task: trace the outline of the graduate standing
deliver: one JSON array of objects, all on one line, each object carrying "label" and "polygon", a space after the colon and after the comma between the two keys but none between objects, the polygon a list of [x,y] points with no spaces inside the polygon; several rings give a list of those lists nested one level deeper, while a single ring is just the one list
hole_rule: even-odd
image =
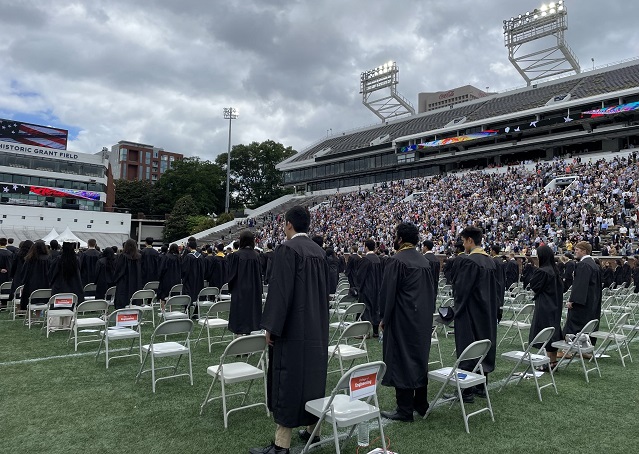
[{"label": "graduate standing", "polygon": [[255,249],[255,239],[252,232],[245,230],[240,233],[239,242],[239,249],[228,258],[228,286],[231,297],[231,305],[229,316],[228,329],[235,334],[244,335],[259,330],[262,312],[262,281],[260,257]]},{"label": "graduate standing", "polygon": [[62,246],[62,252],[51,264],[49,275],[50,281],[51,295],[62,293],[72,293],[76,295],[78,304],[84,300],[84,287],[81,278],[80,268],[74,248],[74,243],[64,242]]},{"label": "graduate standing", "polygon": [[277,425],[274,443],[266,448],[251,448],[249,454],[288,454],[293,428],[301,426],[311,426],[299,433],[303,440],[308,440],[317,418],[305,411],[305,402],[325,396],[328,353],[328,329],[329,273],[324,250],[312,241],[307,234],[310,223],[310,215],[306,207],[296,206],[286,212],[284,230],[287,240],[275,250],[268,294],[262,317],[261,327],[265,330],[269,345],[268,394],[268,407],[272,412]]},{"label": "graduate standing", "polygon": [[111,247],[108,247],[103,250],[101,258],[98,261],[96,265],[96,275],[95,282],[96,286],[95,297],[97,299],[104,299],[106,294],[107,290],[115,285],[115,253]]},{"label": "graduate standing", "polygon": [[168,297],[171,289],[174,285],[181,284],[182,274],[182,270],[178,247],[177,244],[174,243],[169,246],[168,251],[162,259],[159,274],[159,284],[157,294],[158,299],[162,300],[166,300]]},{"label": "graduate standing", "polygon": [[362,316],[362,320],[371,322],[373,327],[373,337],[378,337],[378,328],[380,321],[378,299],[382,277],[380,259],[375,253],[375,242],[370,239],[364,242],[365,253],[359,262],[356,281],[359,292],[359,302],[365,304],[365,310]]},{"label": "graduate standing", "polygon": [[566,305],[568,312],[564,328],[563,337],[567,334],[577,334],[591,320],[595,319],[599,320],[601,315],[602,290],[601,285],[601,275],[599,267],[591,256],[592,246],[587,241],[581,241],[575,245],[575,256],[579,261],[576,266],[574,280],[570,297]]},{"label": "graduate standing", "polygon": [[114,305],[115,309],[121,309],[130,304],[130,300],[134,292],[142,289],[144,285],[142,278],[140,254],[135,240],[130,238],[124,243],[123,252],[117,256],[115,280],[116,290],[114,301]]},{"label": "graduate standing", "polygon": [[92,284],[96,282],[96,266],[100,256],[100,252],[96,248],[97,243],[95,239],[90,239],[87,241],[88,249],[81,254],[79,259],[80,265],[80,270],[82,282],[83,285]]},{"label": "graduate standing", "polygon": [[[24,264],[21,270],[22,277],[21,281],[24,286],[21,296],[20,305],[21,310],[25,310],[29,303],[29,298],[32,292],[38,289],[49,289],[50,280],[49,279],[49,268],[50,264],[47,246],[42,240],[37,240],[31,247],[24,260]],[[37,304],[47,304],[48,298],[44,300],[33,300],[32,303]]]},{"label": "graduate standing", "polygon": [[[486,375],[494,370],[495,365],[499,282],[497,276],[498,272],[494,260],[481,248],[482,231],[475,227],[467,227],[460,233],[467,255],[457,257],[458,264],[455,278],[453,282],[455,335],[457,357],[473,342],[487,339],[491,341],[491,347],[483,362],[483,370]],[[482,397],[483,387],[464,389],[463,396],[465,402],[472,402],[474,393]],[[471,371],[476,366],[474,361],[460,363],[461,368]]]},{"label": "graduate standing", "polygon": [[431,240],[425,240],[422,245],[423,247],[422,251],[424,256],[429,262],[431,266],[431,272],[434,282],[435,297],[437,297],[439,285],[439,278],[440,274],[441,264],[439,260],[433,252],[434,244]]},{"label": "graduate standing", "polygon": [[427,392],[428,376],[427,378],[433,314],[435,310],[435,292],[431,264],[416,248],[419,242],[419,235],[416,225],[409,223],[402,223],[397,226],[394,246],[396,253],[386,264],[380,291],[380,321],[379,329],[383,331],[383,360],[387,366],[387,371],[382,380],[382,385],[394,387],[396,396],[396,409],[392,412],[382,412],[382,416],[389,419],[408,422],[413,420],[413,410],[423,417],[428,409]]},{"label": "graduate standing", "polygon": [[200,252],[197,251],[197,243],[195,239],[190,239],[187,244],[187,254],[182,257],[182,277],[183,291],[182,293],[191,296],[191,305],[196,305],[199,292],[204,288],[204,279],[206,268],[206,264]]},{"label": "graduate standing", "polygon": [[6,248],[7,244],[7,238],[0,238],[0,284],[11,281],[11,271],[14,254]]},{"label": "graduate standing", "polygon": [[146,247],[141,252],[141,259],[142,281],[144,286],[149,282],[158,281],[159,276],[160,256],[158,251],[153,248],[153,238],[148,236],[145,240]]}]

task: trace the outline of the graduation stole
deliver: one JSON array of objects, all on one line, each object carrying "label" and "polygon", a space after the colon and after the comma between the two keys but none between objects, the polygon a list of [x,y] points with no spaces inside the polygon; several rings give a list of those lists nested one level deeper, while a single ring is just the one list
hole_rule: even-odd
[{"label": "graduation stole", "polygon": [[410,243],[403,243],[399,250],[396,252],[398,253],[405,250],[413,248],[412,249],[416,248],[415,247],[415,245]]},{"label": "graduation stole", "polygon": [[470,253],[470,255],[475,254],[481,254],[486,256],[490,256],[480,247],[475,247]]}]

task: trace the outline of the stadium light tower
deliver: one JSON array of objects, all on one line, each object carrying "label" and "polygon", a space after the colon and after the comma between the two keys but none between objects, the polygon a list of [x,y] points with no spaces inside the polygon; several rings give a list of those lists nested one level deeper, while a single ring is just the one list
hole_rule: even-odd
[{"label": "stadium light tower", "polygon": [[[410,102],[397,92],[398,77],[399,69],[395,61],[389,61],[389,62],[370,70],[361,73],[360,84],[360,92],[363,104],[384,122],[390,118],[408,114],[415,115],[415,110]],[[376,94],[382,97],[373,96]]]},{"label": "stadium light tower", "polygon": [[[530,87],[533,81],[568,72],[580,73],[581,69],[577,58],[565,41],[564,33],[567,29],[567,8],[564,0],[558,0],[544,5],[534,10],[503,21],[504,43],[509,51],[509,59]],[[529,45],[533,42],[547,37],[554,37],[557,41],[549,47]],[[544,47],[541,51],[538,47]]]},{"label": "stadium light tower", "polygon": [[231,142],[231,136],[232,120],[236,119],[240,116],[238,110],[232,107],[222,109],[224,113],[224,119],[229,119],[229,136],[228,141],[227,164],[227,172],[226,189],[225,212],[228,213],[230,212],[230,164]]}]

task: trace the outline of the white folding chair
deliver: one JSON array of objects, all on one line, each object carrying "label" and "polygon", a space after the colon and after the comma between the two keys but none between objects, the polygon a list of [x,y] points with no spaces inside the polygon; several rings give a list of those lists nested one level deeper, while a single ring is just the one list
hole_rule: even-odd
[{"label": "white folding chair", "polygon": [[[591,333],[592,333],[599,322],[596,318],[587,323],[581,331],[570,341],[562,340],[551,343],[553,347],[563,350],[564,354],[556,366],[556,370],[567,361],[565,368],[572,362],[575,356],[578,356],[581,362],[583,371],[587,382],[589,382],[589,373],[596,370],[601,378],[601,373],[593,347],[588,340]],[[595,364],[595,368],[587,369],[586,367],[583,354],[590,354]]]},{"label": "white folding chair", "polygon": [[186,295],[177,295],[168,298],[165,303],[161,313],[162,317],[165,321],[167,320],[182,319],[189,319],[188,309],[191,304],[191,300],[190,296]]},{"label": "white folding chair", "polygon": [[[522,350],[526,349],[525,342],[521,332],[524,330],[530,329],[531,325],[530,320],[534,310],[535,304],[527,304],[516,311],[516,314],[512,320],[503,320],[499,322],[499,326],[507,327],[507,329],[497,346],[499,347],[504,340],[508,339],[511,343],[518,335],[522,346]],[[508,337],[509,332],[514,329],[518,333],[513,335]]]},{"label": "white folding chair", "polygon": [[[74,350],[77,351],[78,345],[81,343],[100,342],[100,337],[99,333],[107,328],[107,322],[108,302],[105,300],[94,299],[81,303],[75,307],[72,324],[72,328],[67,343],[73,337],[74,343]],[[87,318],[85,314],[91,314]],[[81,336],[80,333],[88,333]]]},{"label": "white folding chair", "polygon": [[[629,348],[628,341],[628,337],[623,330],[624,325],[627,325],[631,313],[625,311],[617,320],[610,330],[611,331],[595,331],[590,334],[591,337],[603,340],[602,341],[595,351],[593,356],[601,357],[608,347],[614,343],[614,349],[618,351],[623,367],[626,367],[625,358],[628,357],[632,363],[632,357]],[[625,346],[626,354],[622,350]]]},{"label": "white folding chair", "polygon": [[[203,313],[207,313],[210,307],[221,298],[220,291],[217,287],[204,287],[198,294],[196,301],[192,302],[191,311],[192,311],[191,315],[194,315],[197,308],[198,317],[202,315]],[[230,298],[224,300],[230,300]]]},{"label": "white folding chair", "polygon": [[[365,358],[367,363],[370,361],[365,341],[372,329],[372,324],[367,321],[362,321],[353,323],[344,329],[337,342],[337,343],[328,347],[328,355],[329,353],[328,364],[330,365],[332,359],[336,357],[339,362],[339,372],[344,375],[344,367],[343,363],[346,361],[351,361],[349,368],[353,366],[354,361],[361,358]],[[355,339],[358,341],[354,344],[348,344],[350,339]],[[327,373],[333,373],[338,371],[334,370]]]},{"label": "white folding chair", "polygon": [[[190,336],[193,326],[193,322],[189,319],[176,319],[164,321],[156,327],[151,337],[150,343],[142,346],[142,351],[144,355],[139,371],[136,377],[136,383],[138,382],[142,374],[150,371],[152,376],[152,387],[153,393],[155,393],[156,383],[161,380],[186,376],[190,377],[190,384],[193,385],[192,362],[190,344]],[[177,357],[177,363],[173,366],[156,367],[155,361],[159,358],[173,357]],[[178,367],[181,359],[185,354],[188,358],[188,363],[189,369],[188,373],[177,374]],[[173,341],[157,342],[157,336],[185,336],[184,340],[180,341]],[[173,375],[159,377],[156,380],[156,371],[165,369],[173,369]],[[149,356],[151,357],[151,369],[143,369]]]},{"label": "white folding chair", "polygon": [[[377,390],[386,371],[386,365],[381,361],[362,364],[354,367],[344,373],[332,391],[330,396],[309,401],[305,404],[305,410],[319,419],[302,452],[304,454],[310,449],[329,442],[334,442],[337,454],[341,453],[338,428],[351,427],[342,446],[343,446],[353,434],[358,424],[364,424],[373,419],[377,419],[382,447],[381,452],[388,453],[386,443],[377,395]],[[332,426],[333,437],[317,443],[312,443],[324,420]],[[349,394],[344,393],[347,389]]]},{"label": "white folding chair", "polygon": [[[513,369],[500,389],[500,392],[506,386],[513,377],[519,376],[517,384],[521,383],[529,371],[532,375],[535,381],[538,397],[542,402],[541,389],[552,386],[558,395],[555,381],[553,368],[550,364],[550,359],[546,354],[546,346],[553,336],[555,329],[554,327],[547,327],[538,333],[525,351],[513,351],[502,353],[502,358],[516,363]],[[551,382],[540,387],[538,378],[535,372],[536,368],[547,366],[551,378]],[[516,374],[516,370],[523,364],[526,368],[524,371]],[[540,349],[534,346],[541,344]],[[537,353],[531,352],[536,349]]]},{"label": "white folding chair", "polygon": [[169,297],[179,295],[181,295],[183,290],[183,284],[175,284],[177,285],[173,285],[169,292]]},{"label": "white folding chair", "polygon": [[144,285],[143,289],[146,290],[152,290],[156,293],[159,287],[159,281],[150,281]]},{"label": "white folding chair", "polygon": [[[265,334],[255,334],[237,338],[228,345],[220,358],[219,364],[207,368],[207,372],[213,379],[206,396],[200,408],[200,415],[202,414],[206,405],[215,400],[222,398],[224,427],[228,429],[228,418],[231,413],[239,410],[259,406],[265,406],[267,417],[270,414],[266,403],[267,393],[265,352],[267,346]],[[250,392],[253,382],[258,379],[262,379],[264,383],[264,402],[255,403],[247,405],[244,404]],[[248,390],[227,394],[225,386],[249,381]],[[242,395],[243,397],[239,407],[227,410],[227,396]],[[221,396],[210,397],[216,381],[220,381],[221,389]],[[252,354],[258,354],[259,358],[256,367],[249,363]],[[238,361],[238,358],[244,358],[244,361]]]},{"label": "white folding chair", "polygon": [[74,315],[75,315],[74,309],[77,305],[77,295],[70,293],[60,293],[51,296],[45,312],[46,324],[46,335],[48,339],[50,332],[57,331],[67,330],[71,332],[73,328],[72,324]]},{"label": "white folding chair", "polygon": [[[433,401],[429,407],[424,417],[427,418],[434,408],[437,401],[442,395],[447,386],[454,386],[457,392],[457,396],[453,401],[459,400],[461,407],[466,432],[470,434],[468,423],[469,417],[488,411],[494,423],[494,416],[486,382],[486,378],[483,372],[482,362],[487,354],[491,347],[491,341],[487,339],[474,342],[467,347],[460,355],[453,367],[447,367],[428,372],[428,378],[442,383],[441,387]],[[479,385],[483,385],[486,396],[487,406],[467,415],[462,395],[462,390]],[[460,368],[460,363],[464,361],[471,361],[478,360],[471,372]]]},{"label": "white folding chair", "polygon": [[83,290],[84,296],[84,300],[87,301],[85,300],[95,299],[95,293],[97,289],[97,285],[93,283],[88,283],[90,284],[85,285]]},{"label": "white folding chair", "polygon": [[[27,316],[25,320],[25,323],[30,329],[32,325],[39,324],[46,325],[46,311],[48,307],[48,301],[51,296],[51,289],[37,289],[32,292],[29,298],[27,309]],[[47,299],[47,303],[37,304],[32,301],[38,299]]]},{"label": "white folding chair", "polygon": [[513,316],[518,313],[518,312],[526,303],[527,294],[520,292],[515,294],[512,296],[504,296],[505,303],[502,308],[503,314],[509,313]]},{"label": "white folding chair", "polygon": [[[341,333],[347,327],[354,322],[359,321],[359,320],[365,309],[365,303],[353,303],[345,309],[341,311],[341,313],[338,317],[338,321],[329,324],[329,328],[335,329],[329,343],[332,343],[337,333]],[[352,317],[352,322],[347,320]]]},{"label": "white folding chair", "polygon": [[[142,342],[141,338],[142,312],[138,307],[115,310],[109,316],[106,330],[100,331],[101,340],[95,357],[97,361],[103,344],[105,348],[106,367],[108,370],[109,362],[113,359],[134,356],[138,356],[141,363],[142,361]],[[110,342],[129,339],[132,341],[128,354],[109,357],[109,352]],[[139,348],[139,352],[134,354],[132,352],[136,339],[138,342]]]},{"label": "white folding chair", "polygon": [[[156,298],[156,294],[154,290],[150,289],[137,290],[139,291],[134,292],[130,300],[129,307],[132,308],[138,308],[143,315],[146,312],[150,312],[152,317],[152,323],[155,327],[155,319],[154,302]],[[145,323],[143,319],[141,323]]]},{"label": "white folding chair", "polygon": [[[441,352],[440,343],[436,330],[436,326],[432,328],[431,339],[430,352],[429,357],[429,361],[428,365],[435,364],[439,363],[442,368],[443,366],[443,361]],[[438,355],[440,360],[436,361],[430,360],[430,358],[432,354],[433,347],[437,347]]]},{"label": "white folding chair", "polygon": [[[207,334],[207,341],[209,353],[211,353],[211,346],[220,343],[224,343],[224,336],[228,327],[228,320],[219,315],[223,313],[227,313],[227,318],[230,311],[231,301],[220,301],[208,306],[199,306],[198,310],[202,311],[206,307],[208,308],[206,314],[198,318],[198,325],[200,325],[200,329],[196,341],[196,345],[201,339],[204,328],[206,328]],[[211,341],[211,330],[215,329],[222,329],[222,332],[217,340]],[[201,304],[206,302],[197,302]]]},{"label": "white folding chair", "polygon": [[116,290],[116,286],[112,287],[108,288],[106,292],[105,293],[105,298],[104,298],[108,303],[110,308],[114,306],[114,302]]},{"label": "white folding chair", "polygon": [[231,296],[229,292],[228,283],[226,283],[220,288],[220,292],[218,298],[218,299],[223,300],[230,300],[231,298]]},{"label": "white folding chair", "polygon": [[10,302],[11,306],[12,318],[15,322],[16,317],[20,315],[27,315],[19,309],[22,292],[24,286],[20,284],[16,289],[14,293],[14,299]]},{"label": "white folding chair", "polygon": [[10,290],[12,285],[12,281],[8,281],[1,284],[0,285],[0,303],[1,305],[5,305],[7,306],[7,310],[9,310],[9,304]]}]

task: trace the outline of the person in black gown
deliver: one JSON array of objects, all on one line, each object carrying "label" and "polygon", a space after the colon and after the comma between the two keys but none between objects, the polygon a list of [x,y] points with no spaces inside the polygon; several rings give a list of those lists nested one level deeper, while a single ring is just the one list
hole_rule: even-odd
[{"label": "person in black gown", "polygon": [[95,299],[104,299],[106,294],[107,290],[115,285],[115,264],[116,260],[114,251],[110,246],[104,249],[101,256],[96,265],[96,286]]},{"label": "person in black gown", "polygon": [[239,242],[239,249],[228,258],[228,286],[231,297],[231,304],[228,327],[229,331],[239,335],[245,335],[260,329],[262,310],[262,285],[260,257],[255,249],[255,240],[252,232],[245,230],[240,233]]},{"label": "person in black gown", "polygon": [[440,261],[437,257],[433,252],[434,244],[431,240],[425,240],[422,245],[423,247],[422,251],[424,256],[429,262],[431,266],[431,273],[434,280],[435,295],[437,298],[439,284],[439,280],[441,265]]},{"label": "person in black gown", "polygon": [[169,296],[170,291],[173,286],[181,283],[182,275],[182,270],[179,252],[178,245],[174,243],[169,246],[168,251],[162,259],[159,275],[159,285],[157,293],[158,299],[165,301]]},{"label": "person in black gown", "polygon": [[95,239],[89,239],[87,242],[88,246],[87,250],[82,253],[79,258],[82,283],[84,285],[96,283],[96,266],[100,256],[100,252],[96,248],[97,243]]},{"label": "person in black gown", "polygon": [[144,285],[142,278],[140,254],[135,240],[130,238],[124,243],[123,252],[117,256],[115,280],[116,290],[114,301],[115,309],[125,308],[130,302],[132,296],[137,290],[141,290]]},{"label": "person in black gown", "polygon": [[370,239],[365,241],[364,246],[365,253],[359,261],[357,272],[356,280],[359,293],[359,302],[365,304],[365,309],[361,318],[365,321],[370,321],[373,327],[373,337],[378,337],[378,329],[380,321],[379,314],[379,305],[378,300],[382,276],[380,259],[375,253],[375,242]]},{"label": "person in black gown", "polygon": [[191,238],[187,243],[187,252],[182,258],[182,274],[183,294],[191,296],[191,304],[197,306],[197,300],[199,293],[204,287],[204,281],[206,269],[206,264],[202,255],[197,249],[197,241]]},{"label": "person in black gown", "polygon": [[80,266],[74,248],[74,243],[64,242],[62,246],[62,253],[51,264],[50,273],[49,271],[51,294],[54,295],[60,293],[74,293],[77,297],[77,304],[81,303],[84,299],[83,283],[81,279]]},{"label": "person in black gown", "polygon": [[160,256],[158,251],[153,246],[154,241],[152,237],[147,237],[145,240],[145,247],[140,251],[141,259],[142,281],[144,286],[149,282],[158,281],[160,261]]},{"label": "person in black gown", "polygon": [[[20,302],[20,306],[21,310],[25,310],[29,303],[29,299],[32,292],[38,289],[50,289],[49,269],[50,264],[47,246],[42,240],[37,240],[31,247],[24,260],[24,264],[21,270],[21,281],[24,286]],[[48,299],[38,299],[32,300],[32,304],[46,304],[48,301]]]}]

